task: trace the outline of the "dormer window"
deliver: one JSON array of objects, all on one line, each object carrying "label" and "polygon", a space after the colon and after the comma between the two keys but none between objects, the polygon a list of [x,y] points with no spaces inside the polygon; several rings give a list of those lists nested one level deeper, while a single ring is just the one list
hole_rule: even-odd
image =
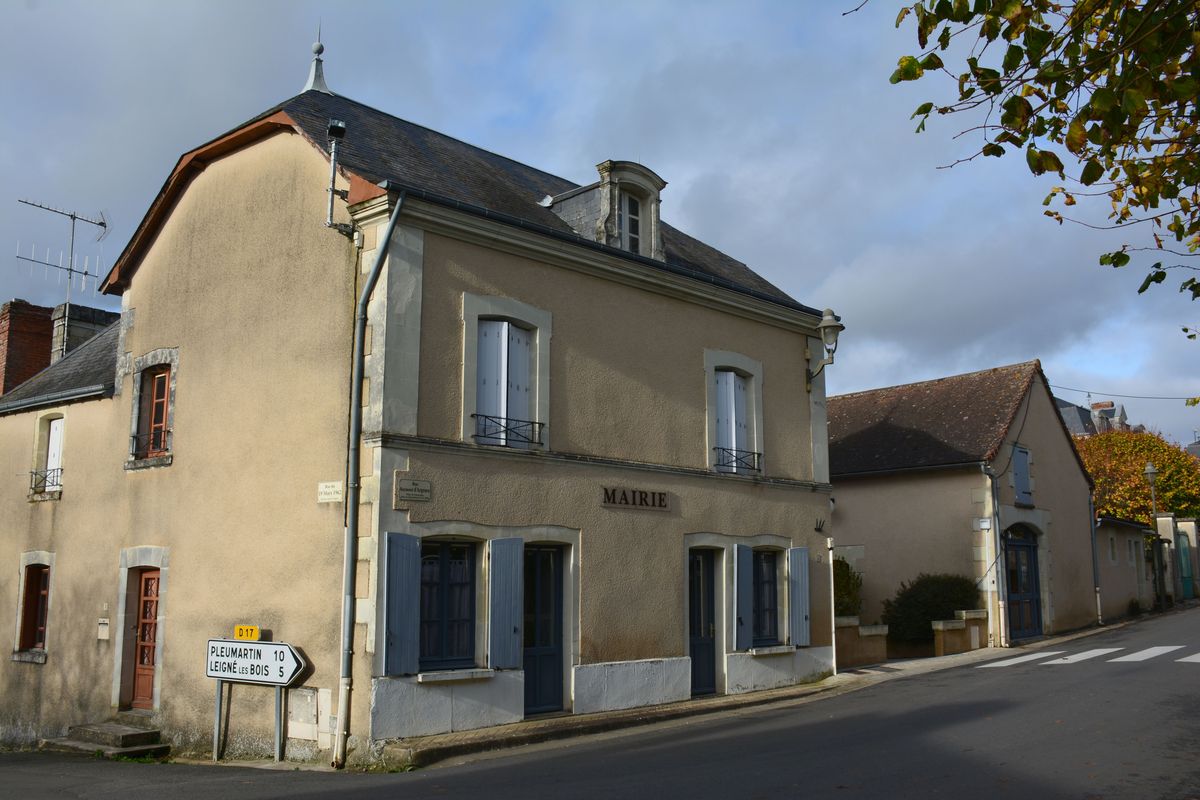
[{"label": "dormer window", "polygon": [[608,160],[597,165],[600,180],[596,183],[575,188],[555,196],[546,196],[540,203],[566,222],[575,233],[590,240],[658,261],[666,260],[660,221],[660,193],[667,183],[651,170],[634,162]]},{"label": "dormer window", "polygon": [[637,197],[627,192],[621,192],[618,213],[618,227],[622,248],[634,254],[641,254],[641,204]]}]

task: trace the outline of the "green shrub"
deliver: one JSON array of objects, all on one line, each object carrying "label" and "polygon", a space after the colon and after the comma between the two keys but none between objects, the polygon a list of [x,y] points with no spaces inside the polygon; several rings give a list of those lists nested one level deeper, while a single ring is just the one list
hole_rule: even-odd
[{"label": "green shrub", "polygon": [[835,616],[859,616],[862,605],[861,591],[862,587],[862,577],[847,561],[840,557],[835,557],[833,565],[834,599]]},{"label": "green shrub", "polygon": [[902,582],[895,597],[884,601],[883,622],[889,626],[889,637],[898,641],[917,642],[933,641],[934,635],[930,623],[936,620],[954,619],[954,611],[976,609],[979,605],[980,593],[974,579],[960,575],[923,573],[911,582]]}]

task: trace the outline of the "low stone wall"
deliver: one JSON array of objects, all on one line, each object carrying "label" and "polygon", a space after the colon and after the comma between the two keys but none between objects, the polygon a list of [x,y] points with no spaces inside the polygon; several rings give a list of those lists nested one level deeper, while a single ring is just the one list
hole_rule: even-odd
[{"label": "low stone wall", "polygon": [[836,667],[840,669],[883,663],[887,660],[887,625],[862,626],[858,617],[835,617],[836,655]]},{"label": "low stone wall", "polygon": [[934,632],[934,655],[940,656],[971,651],[987,645],[987,610],[982,610],[955,611],[956,619],[935,621],[931,622]]}]

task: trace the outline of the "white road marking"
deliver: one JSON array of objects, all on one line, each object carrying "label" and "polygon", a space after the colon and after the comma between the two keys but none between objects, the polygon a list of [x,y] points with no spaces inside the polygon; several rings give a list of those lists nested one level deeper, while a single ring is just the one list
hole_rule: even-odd
[{"label": "white road marking", "polygon": [[1183,646],[1156,646],[1131,654],[1108,660],[1111,662],[1136,662],[1148,660],[1157,656],[1183,648]]},{"label": "white road marking", "polygon": [[1196,654],[1179,659],[1177,659],[1177,662],[1200,663],[1200,653]]},{"label": "white road marking", "polygon": [[1080,653],[1046,662],[1042,665],[1054,665],[1071,664],[1105,655],[1122,650],[1126,648],[1116,647],[1118,648],[1100,648],[1084,651]]},{"label": "white road marking", "polygon": [[976,668],[986,668],[1005,667],[1057,655],[1065,651],[1046,651],[1037,653],[1025,655],[1000,661],[983,664]]}]

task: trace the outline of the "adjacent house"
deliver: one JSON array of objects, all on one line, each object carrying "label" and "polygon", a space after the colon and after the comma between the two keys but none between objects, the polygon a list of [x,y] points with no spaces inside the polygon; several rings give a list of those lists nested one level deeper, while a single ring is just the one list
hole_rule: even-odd
[{"label": "adjacent house", "polygon": [[946,572],[976,578],[989,613],[989,639],[994,646],[1086,626],[1097,620],[1090,482],[1058,411],[1039,363],[1035,361],[934,380],[829,398],[830,467],[834,486],[837,551],[863,574],[863,618],[870,622],[880,617],[883,601],[920,573]]},{"label": "adjacent house", "polygon": [[[592,182],[582,186],[334,94],[325,86],[318,57],[306,91],[182,155],[102,287],[121,298],[120,320],[0,400],[0,450],[5,461],[0,591],[15,607],[0,629],[13,643],[13,656],[0,667],[0,738],[11,742],[51,736],[122,709],[138,710],[181,749],[208,750],[213,726],[215,681],[206,677],[206,643],[246,624],[297,648],[310,666],[288,690],[288,747],[294,757],[332,750],[335,762],[368,759],[378,741],[514,722],[544,712],[584,712],[670,702],[701,694],[746,692],[813,680],[832,670],[829,510],[822,334],[841,327],[833,316],[797,302],[739,261],[667,224],[667,182],[641,163],[601,160]],[[267,753],[272,746],[272,692],[240,685],[224,695],[226,752]],[[38,482],[52,440],[62,467],[55,482]]]}]

